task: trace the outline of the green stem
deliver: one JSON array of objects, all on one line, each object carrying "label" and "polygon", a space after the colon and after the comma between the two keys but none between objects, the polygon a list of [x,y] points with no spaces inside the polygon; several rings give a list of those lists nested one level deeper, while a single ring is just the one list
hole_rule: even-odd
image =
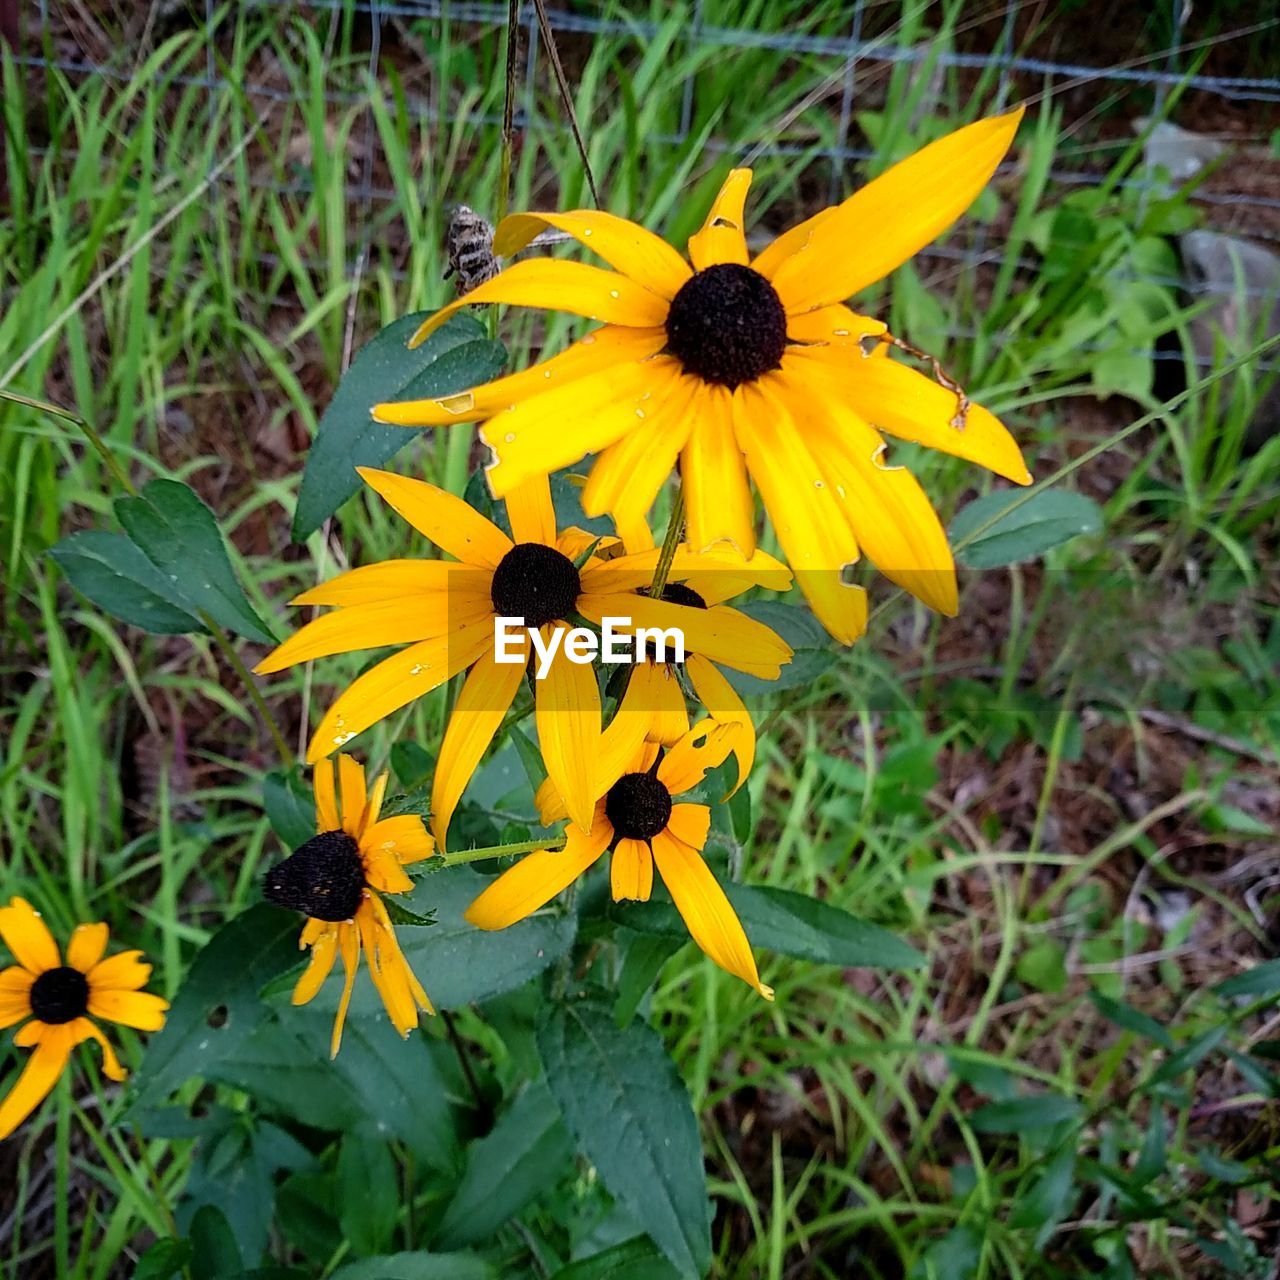
[{"label": "green stem", "polygon": [[294,762],[293,753],[283,737],[256,683],[224,630],[203,610],[197,615],[210,632],[216,644],[243,684],[270,734],[283,767],[290,768]]},{"label": "green stem", "polygon": [[131,495],[136,495],[137,491],[131,481],[94,427],[86,420],[74,412],[56,404],[0,388],[0,398],[61,418],[77,426],[98,453],[118,485]]},{"label": "green stem", "polygon": [[457,1030],[452,1014],[443,1008],[440,1012],[448,1036],[453,1046],[469,1089],[473,1097],[477,1111],[483,1113],[485,1109],[484,1099],[474,1072],[466,1046]]},{"label": "green stem", "polygon": [[564,847],[564,837],[548,837],[545,838],[462,851],[456,853],[440,855],[443,866],[449,867],[473,862],[538,851],[556,852]]},{"label": "green stem", "polygon": [[682,484],[677,488],[668,522],[665,536],[652,582],[647,591],[651,598],[661,598],[677,549],[685,528],[685,505]]},{"label": "green stem", "polygon": [[71,1106],[72,1105],[70,1071],[65,1069],[56,1084],[55,1153],[55,1251],[59,1276],[70,1275],[69,1206]]}]

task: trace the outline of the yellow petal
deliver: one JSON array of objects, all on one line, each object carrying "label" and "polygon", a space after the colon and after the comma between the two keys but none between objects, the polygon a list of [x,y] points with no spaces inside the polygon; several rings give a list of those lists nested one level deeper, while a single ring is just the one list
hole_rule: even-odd
[{"label": "yellow petal", "polygon": [[[497,663],[492,653],[483,653],[466,678],[446,729],[436,762],[431,795],[432,825],[439,847],[445,848],[448,828],[462,794],[515,698],[526,671],[525,663]],[[521,646],[527,651],[526,639]]]},{"label": "yellow petal", "polygon": [[[433,855],[436,846],[421,817],[414,813],[387,817],[372,825],[366,830],[360,841],[361,850],[375,851],[392,859],[398,864],[410,865]],[[402,887],[394,889],[386,888],[388,892],[407,892],[408,884]],[[383,885],[374,885],[381,889]]]},{"label": "yellow petal", "polygon": [[724,798],[728,799],[744,784],[750,773],[754,760],[756,740],[753,722],[742,700],[729,682],[711,662],[696,654],[687,659],[686,669],[697,696],[712,719],[718,722],[738,724],[742,730],[735,739],[733,749],[738,769],[737,782]]},{"label": "yellow petal", "polygon": [[7,1138],[39,1105],[50,1092],[67,1063],[72,1046],[69,1024],[48,1028],[28,1060],[21,1074],[0,1103],[0,1140]]},{"label": "yellow petal", "polygon": [[737,738],[741,731],[740,726],[730,723],[717,723],[710,720],[702,720],[664,756],[658,768],[657,776],[674,797],[699,785],[709,770],[718,767],[733,750]]},{"label": "yellow petal", "polygon": [[936,610],[954,616],[958,606],[954,561],[945,532],[926,494],[908,470],[882,462],[885,447],[879,435],[845,404],[843,398],[812,379],[791,376],[784,370],[775,376],[786,385],[791,402],[805,406],[796,421],[817,454],[823,458],[824,469],[841,500],[860,547],[883,574]]},{"label": "yellow petal", "polygon": [[694,379],[684,376],[668,380],[651,401],[638,407],[636,412],[645,416],[619,440],[605,449],[595,462],[581,497],[584,510],[589,517],[612,511],[622,529],[643,521],[659,490],[671,474],[693,424],[691,408],[700,387]]},{"label": "yellow petal", "polygon": [[976,463],[1016,483],[1026,485],[1033,481],[1017,444],[1004,425],[980,404],[970,403],[964,428],[951,425],[959,407],[956,394],[926,375],[893,359],[862,359],[833,350],[825,353],[805,352],[784,358],[784,369],[808,381],[811,375],[826,382],[860,418],[896,436]]},{"label": "yellow petal", "polygon": [[773,990],[761,983],[746,935],[732,907],[699,853],[668,833],[663,831],[653,839],[653,855],[662,878],[694,941],[717,965],[746,982],[768,1000],[773,998]]},{"label": "yellow petal", "polygon": [[487,620],[448,635],[425,640],[385,659],[356,679],[331,707],[319,724],[308,749],[308,762],[313,764],[347,743],[354,736],[417,698],[435,689],[492,647],[493,621]]},{"label": "yellow petal", "polygon": [[598,453],[644,423],[647,410],[653,402],[659,402],[671,384],[682,377],[678,361],[669,356],[655,356],[647,360],[619,364],[534,396],[492,417],[481,430],[481,437],[496,458],[487,474],[493,493],[502,497],[532,476],[545,475],[578,461],[589,453]]},{"label": "yellow petal", "polygon": [[404,976],[404,962],[390,930],[382,931],[370,911],[357,914],[357,922],[370,976],[392,1024],[403,1038],[418,1022],[417,1010],[408,984]]},{"label": "yellow petal", "polygon": [[327,832],[339,830],[342,826],[337,803],[334,768],[332,760],[326,759],[315,763],[313,771],[313,784],[317,817],[317,832]]},{"label": "yellow petal", "polygon": [[[550,826],[567,818],[568,814],[563,798],[548,777],[541,783],[535,794],[535,805],[543,826]],[[602,749],[607,737],[606,733],[602,738]]]},{"label": "yellow petal", "polygon": [[646,842],[634,839],[620,839],[612,852],[610,868],[612,897],[614,901],[629,900],[648,901],[651,895],[653,876],[653,860]]},{"label": "yellow petal", "polygon": [[823,209],[777,236],[751,263],[752,268],[770,280],[782,262],[805,245],[818,226],[836,213],[838,205]]},{"label": "yellow petal", "polygon": [[408,346],[417,347],[455,312],[469,305],[496,303],[571,313],[602,322],[633,327],[655,327],[665,323],[667,301],[627,277],[594,266],[566,260],[545,258],[516,262],[486,282],[434,313],[411,337]]},{"label": "yellow petal", "polygon": [[543,906],[562,891],[598,860],[612,838],[613,833],[601,807],[588,834],[573,826],[568,827],[565,848],[555,851],[537,851],[528,855],[499,876],[473,901],[464,914],[469,923],[483,930],[497,930],[515,924]]},{"label": "yellow petal", "polygon": [[300,1006],[310,1002],[318,992],[332,970],[337,957],[338,947],[338,933],[336,929],[330,928],[322,932],[312,944],[308,965],[295,986],[291,999],[293,1005]]},{"label": "yellow petal", "polygon": [[[366,885],[379,892],[397,894],[409,892],[413,887],[413,883],[392,851],[375,845],[368,845],[361,842]],[[395,823],[400,820],[389,817],[386,822]]]},{"label": "yellow petal", "polygon": [[[741,389],[735,401],[737,436],[746,454],[748,466],[797,581],[814,612],[837,640],[850,644],[866,629],[866,592],[842,583],[841,568],[857,560],[857,546],[843,508],[780,395],[770,393],[773,385],[766,379]],[[715,660],[718,655],[700,649]]]},{"label": "yellow petal", "polygon": [[557,539],[556,518],[548,476],[539,474],[517,486],[506,495],[505,504],[515,544],[537,543],[555,547]]},{"label": "yellow petal", "polygon": [[707,386],[694,405],[695,424],[681,455],[681,470],[688,525],[688,542],[693,551],[701,551],[721,540],[728,540],[742,555],[750,557],[755,548],[755,506],[748,484],[744,458],[733,427],[733,393],[720,386]]},{"label": "yellow petal", "polygon": [[[710,606],[755,586],[767,587],[774,590],[788,590],[792,584],[792,574],[785,564],[759,549],[749,560],[729,543],[721,542],[697,553],[687,544],[679,544],[672,559],[667,581],[689,584]],[[584,593],[610,593],[646,589],[652,581],[661,552],[651,545],[583,568],[580,572]]]},{"label": "yellow petal", "polygon": [[121,1082],[127,1078],[128,1072],[121,1064],[113,1047],[99,1028],[87,1018],[82,1017],[72,1021],[68,1026],[74,1043],[78,1044],[91,1039],[97,1042],[101,1049],[103,1074],[112,1081]]},{"label": "yellow petal", "polygon": [[382,806],[388,786],[390,776],[389,772],[385,771],[376,777],[372,786],[369,790],[364,812],[360,822],[360,832],[363,833],[378,822]]},{"label": "yellow petal", "polygon": [[667,343],[665,328],[634,328],[622,326],[605,326],[588,334],[560,354],[540,361],[528,368],[471,389],[438,398],[377,404],[371,411],[377,422],[413,427],[479,421],[545,391],[624,362],[638,362],[658,353]]},{"label": "yellow petal", "polygon": [[[653,726],[655,710],[654,699],[645,679],[640,674],[652,665],[644,662],[631,671],[621,700],[601,738],[597,755],[595,792],[602,798],[624,773],[631,770]],[[545,826],[565,815],[558,812],[561,801],[558,793],[549,782],[538,793],[544,803],[538,806]]]},{"label": "yellow petal", "polygon": [[401,516],[431,542],[462,562],[490,569],[496,568],[513,543],[500,529],[469,506],[463,499],[425,482],[370,468],[356,468],[363,479]]},{"label": "yellow petal", "polygon": [[24,898],[13,897],[7,907],[0,908],[0,937],[8,948],[19,965],[36,975],[61,966],[61,959],[56,943],[40,915]]},{"label": "yellow petal", "polygon": [[689,730],[690,724],[685,695],[674,669],[666,663],[640,662],[633,672],[632,683],[639,685],[639,697],[649,710],[649,729],[646,736],[652,741],[664,745],[671,745],[680,740]]},{"label": "yellow petal", "polygon": [[945,231],[978,197],[1011,145],[1024,109],[1019,109],[966,126],[919,150],[853,194],[827,216],[814,223],[803,243],[770,270],[770,278],[789,314],[844,300],[892,271]]},{"label": "yellow petal", "polygon": [[[535,720],[541,752],[550,780],[564,798],[570,819],[585,831],[591,828],[598,796],[595,792],[595,773],[601,737],[601,710],[599,690],[593,666],[568,661],[562,647],[557,653],[545,678],[535,681]],[[553,623],[542,628],[543,637],[549,637],[555,628]]]},{"label": "yellow petal", "polygon": [[87,975],[91,991],[109,990],[130,991],[141,989],[150,979],[153,967],[143,959],[143,953],[138,950],[131,950],[111,956],[99,962]]},{"label": "yellow petal", "polygon": [[749,258],[745,239],[744,216],[745,199],[752,179],[752,171],[748,168],[740,168],[730,171],[714,201],[703,226],[688,242],[689,257],[697,271],[718,263],[748,264]]},{"label": "yellow petal", "polygon": [[147,992],[91,989],[87,1011],[93,1016],[144,1031],[158,1031],[163,1027],[169,1004],[162,998]]},{"label": "yellow petal", "polygon": [[66,959],[67,965],[87,975],[98,964],[105,952],[109,936],[109,927],[104,923],[85,923],[77,926],[73,931],[67,946]]},{"label": "yellow petal", "polygon": [[30,991],[34,980],[34,975],[19,966],[12,966],[0,972],[0,1028],[5,1028],[13,1025],[31,1015]]},{"label": "yellow petal", "polygon": [[343,1032],[352,994],[359,961],[360,949],[359,932],[353,924],[345,923],[338,927],[338,943],[344,966],[345,975],[343,988],[336,1014],[331,1037],[331,1058],[336,1058],[339,1051]]},{"label": "yellow petal", "polygon": [[[864,338],[878,337],[888,331],[884,322],[856,313],[844,305],[834,304],[806,313],[787,317],[787,340],[793,344],[832,345],[861,354],[864,349],[861,344]],[[887,351],[887,344],[880,343],[873,349],[878,352]]]},{"label": "yellow petal", "polygon": [[367,801],[365,778],[363,766],[351,756],[341,754],[337,757],[340,804],[343,830],[349,835],[358,836]]},{"label": "yellow petal", "polygon": [[673,806],[667,829],[684,844],[696,850],[702,850],[708,837],[711,815],[710,809],[707,805],[692,803],[680,803]]},{"label": "yellow petal", "polygon": [[504,218],[495,229],[493,251],[496,256],[509,257],[523,249],[545,228],[549,227],[569,235],[596,253],[611,266],[668,301],[691,275],[690,269],[675,249],[660,238],[637,224],[612,214],[590,210],[575,210],[565,213],[517,213]]},{"label": "yellow petal", "polygon": [[393,559],[356,568],[307,590],[290,600],[291,605],[331,605],[342,606],[379,603],[414,596],[444,593],[449,590],[451,578],[466,568],[452,561],[415,559]]}]

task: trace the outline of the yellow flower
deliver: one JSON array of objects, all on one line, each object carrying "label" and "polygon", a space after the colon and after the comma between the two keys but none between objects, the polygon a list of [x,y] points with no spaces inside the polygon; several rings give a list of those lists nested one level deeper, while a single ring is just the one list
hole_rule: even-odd
[{"label": "yellow flower", "polygon": [[[774,991],[761,983],[750,946],[734,910],[701,856],[710,826],[710,808],[698,803],[674,803],[673,798],[699,785],[708,770],[725,761],[740,727],[702,722],[664,754],[658,744],[646,743],[604,776],[588,834],[570,825],[563,849],[534,851],[503,873],[478,896],[464,914],[471,923],[484,930],[504,929],[539,909],[595,864],[607,849],[612,849],[610,870],[613,899],[649,900],[655,865],[694,941],[718,965],[746,982],[768,1000]],[[562,799],[543,791],[543,822],[549,823],[566,817]]]},{"label": "yellow flower", "polygon": [[372,980],[391,1020],[403,1038],[419,1023],[418,1008],[434,1014],[432,1005],[401,952],[391,920],[379,893],[407,893],[414,885],[403,867],[433,855],[434,843],[417,815],[379,817],[390,774],[382,773],[367,791],[364,768],[349,756],[339,754],[337,788],[332,760],[318,762],[313,775],[318,833],[268,873],[264,893],[269,902],[308,915],[298,946],[312,949],[308,965],[291,996],[294,1006],[306,1004],[317,994],[341,953],[345,971],[345,982],[332,1033],[331,1052],[336,1058],[363,948]]},{"label": "yellow flower", "polygon": [[0,912],[0,936],[18,963],[0,971],[0,1029],[31,1018],[15,1035],[16,1046],[34,1049],[16,1083],[0,1104],[0,1140],[10,1135],[50,1092],[68,1062],[72,1049],[90,1038],[102,1049],[104,1074],[113,1081],[123,1081],[128,1074],[93,1017],[148,1032],[163,1028],[168,1002],[142,990],[153,971],[139,950],[128,951],[104,959],[110,931],[105,923],[80,923],[71,935],[64,964],[57,945],[38,913],[22,898],[15,897]]},{"label": "yellow flower", "polygon": [[[575,564],[596,539],[577,528],[558,533],[548,482],[538,476],[507,496],[513,539],[458,498],[425,482],[363,468],[360,474],[413,528],[460,561],[400,560],[358,568],[301,595],[292,603],[335,605],[338,610],[304,626],[255,668],[260,674],[325,655],[387,645],[409,645],[357,678],[320,721],[307,754],[311,762],[326,756],[366,728],[470,667],[442,743],[435,770],[431,803],[433,830],[442,848],[451,818],[465,787],[517,694],[530,650],[527,636],[511,648],[525,656],[513,663],[496,661],[495,618],[520,617],[547,638],[574,613],[598,624],[604,617],[631,618],[636,627],[683,627],[688,645],[719,661],[746,647],[774,677],[791,651],[766,627],[746,617],[721,618],[640,595],[652,576],[658,552],[604,559],[594,554]],[[601,702],[594,668],[570,660],[559,648],[544,679],[535,680],[535,722],[546,768],[567,801],[570,817],[585,830],[590,827],[596,797],[593,782],[601,731]]]},{"label": "yellow flower", "polygon": [[1018,483],[1031,482],[1020,451],[1001,423],[948,382],[944,385],[894,359],[867,358],[892,340],[884,323],[849,311],[842,301],[888,274],[944,231],[975,199],[1008,150],[1023,110],[963,127],[912,155],[848,198],[783,233],[752,260],[746,247],[743,212],[751,171],[732,170],[700,231],[688,241],[692,269],[672,247],[637,224],[598,211],[512,215],[498,225],[493,248],[501,256],[518,252],[549,226],[595,250],[616,272],[568,260],[520,261],[432,316],[413,337],[418,343],[458,308],[479,303],[503,303],[570,312],[604,323],[565,352],[527,370],[446,398],[377,405],[377,420],[411,427],[484,420],[482,435],[496,459],[488,474],[494,493],[505,495],[527,480],[598,453],[583,495],[587,513],[611,512],[622,529],[641,519],[679,458],[694,549],[727,539],[749,556],[755,542],[752,477],[787,557],[817,615],[836,638],[848,644],[866,628],[866,594],[842,582],[840,571],[863,551],[887,576],[944,613],[956,611],[954,566],[944,531],[924,492],[907,470],[886,466],[880,430],[978,463]]}]

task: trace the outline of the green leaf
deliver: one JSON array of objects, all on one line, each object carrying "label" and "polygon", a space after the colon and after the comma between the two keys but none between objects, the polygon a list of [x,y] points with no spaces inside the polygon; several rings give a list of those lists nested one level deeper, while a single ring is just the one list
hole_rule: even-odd
[{"label": "green leaf", "polygon": [[410,910],[395,898],[385,897],[382,902],[392,923],[399,926],[416,927],[427,927],[436,925],[434,908],[425,914],[420,914]]},{"label": "green leaf", "polygon": [[807,607],[788,604],[777,599],[752,600],[740,607],[742,612],[772,628],[793,650],[792,661],[782,666],[778,680],[766,680],[725,667],[720,670],[740,695],[769,695],[810,683],[831,666],[835,652],[833,642],[823,626]]},{"label": "green leaf", "polygon": [[1151,393],[1155,371],[1150,353],[1125,349],[1118,349],[1099,354],[1092,362],[1090,373],[1093,392],[1100,399],[1105,399],[1114,394],[1136,399]]},{"label": "green leaf", "polygon": [[553,1273],[552,1280],[680,1280],[681,1273],[673,1268],[656,1249],[648,1237],[638,1237],[573,1263]]},{"label": "green leaf", "polygon": [[393,744],[390,753],[391,766],[400,785],[408,791],[430,781],[434,764],[433,756],[417,742],[403,741]]},{"label": "green leaf", "polygon": [[585,1001],[555,1008],[537,1037],[548,1085],[580,1150],[596,1168],[605,1187],[646,1232],[680,1273],[702,1275],[708,1268],[711,1252],[707,1195],[700,1137],[688,1094],[656,1031],[640,1022],[618,1029],[607,1005]]},{"label": "green leaf", "polygon": [[1051,1222],[1058,1222],[1067,1214],[1072,1191],[1075,1162],[1074,1143],[1062,1149],[1046,1164],[1025,1195],[1019,1196],[1011,1207],[1009,1225],[1015,1228],[1040,1228]]},{"label": "green leaf", "polygon": [[405,344],[428,313],[420,312],[398,318],[378,333],[357,353],[320,420],[306,462],[292,529],[293,541],[303,541],[362,486],[355,467],[381,467],[421,432],[373,422],[369,411],[379,402],[442,397],[487,382],[500,372],[506,359],[502,345],[489,339],[483,325],[471,315],[456,314],[415,350]]},{"label": "green leaf", "polygon": [[1280,959],[1261,963],[1216,985],[1213,989],[1215,993],[1227,999],[1233,999],[1243,997],[1265,997],[1280,993]]},{"label": "green leaf", "polygon": [[397,1167],[386,1141],[364,1132],[347,1133],[342,1141],[337,1162],[339,1221],[344,1236],[356,1254],[363,1256],[375,1255],[391,1245],[397,1222],[400,1204]]},{"label": "green leaf", "polygon": [[1153,1074],[1148,1083],[1148,1087],[1165,1083],[1174,1079],[1196,1065],[1225,1039],[1228,1029],[1225,1023],[1212,1028],[1191,1040],[1184,1048],[1165,1061]]},{"label": "green leaf", "polygon": [[124,622],[155,634],[181,634],[206,630],[203,625],[185,606],[165,575],[123,534],[90,530],[73,534],[57,543],[49,552],[73,586],[95,605]]},{"label": "green leaf", "polygon": [[245,1263],[228,1220],[218,1208],[210,1204],[205,1204],[195,1212],[188,1231],[191,1244],[191,1271],[193,1280],[215,1280],[242,1272]]},{"label": "green leaf", "polygon": [[909,1280],[976,1280],[984,1246],[982,1236],[971,1226],[963,1225],[953,1229],[945,1236],[931,1244],[909,1273]]},{"label": "green leaf", "polygon": [[298,963],[297,937],[301,926],[300,916],[259,903],[219,930],[196,958],[168,1014],[165,1028],[151,1038],[136,1082],[139,1102],[155,1104],[193,1076],[205,1077],[214,1063],[243,1044],[269,1014],[258,995],[266,984]]},{"label": "green leaf", "polygon": [[368,1258],[342,1266],[332,1274],[331,1280],[498,1280],[499,1274],[494,1265],[471,1253],[449,1253],[404,1252],[375,1258]]},{"label": "green leaf", "polygon": [[162,1239],[153,1244],[140,1259],[134,1273],[133,1280],[171,1280],[191,1261],[191,1246],[187,1241],[179,1239]]},{"label": "green leaf", "polygon": [[[1099,532],[1103,526],[1102,510],[1091,498],[1068,490],[1047,489],[1037,492],[1024,502],[1019,491],[1002,489],[988,494],[966,505],[953,520],[949,535],[961,561],[970,568],[985,569],[1014,564],[1033,559],[1079,535]],[[964,546],[959,545],[981,527],[982,532]],[[1021,504],[1004,514],[1016,500]],[[983,529],[990,519],[995,522]]]},{"label": "green leaf", "polygon": [[263,802],[268,819],[275,834],[289,851],[295,850],[316,834],[316,813],[312,792],[302,779],[300,769],[296,767],[287,772],[278,770],[267,774],[263,780]]},{"label": "green leaf", "polygon": [[1042,992],[1058,994],[1067,987],[1068,977],[1065,962],[1065,947],[1056,939],[1044,937],[1026,950],[1017,962],[1016,973],[1020,980]]},{"label": "green leaf", "polygon": [[1167,1162],[1166,1151],[1166,1123],[1163,1109],[1157,1105],[1151,1105],[1147,1130],[1137,1158],[1131,1170],[1132,1181],[1139,1187],[1143,1187],[1165,1171]]},{"label": "green leaf", "polygon": [[462,865],[425,877],[405,899],[411,910],[424,912],[435,909],[437,925],[400,939],[403,950],[437,1008],[457,1008],[517,988],[565,954],[572,945],[577,923],[571,914],[555,912],[538,913],[500,932],[480,931],[463,919],[463,912],[491,880]]},{"label": "green leaf", "polygon": [[1108,1020],[1125,1029],[1150,1039],[1166,1048],[1173,1048],[1173,1040],[1166,1028],[1148,1015],[1127,1004],[1107,997],[1097,992],[1090,992],[1090,999],[1100,1014]]},{"label": "green leaf", "polygon": [[969,1118],[970,1125],[976,1132],[993,1133],[1017,1133],[1032,1129],[1047,1129],[1075,1119],[1082,1114],[1083,1109],[1080,1103],[1065,1096],[1048,1093],[987,1104],[973,1112]]},{"label": "green leaf", "polygon": [[649,934],[619,927],[614,930],[615,941],[620,945],[627,940],[625,955],[618,982],[615,1006],[615,1019],[620,1027],[632,1019],[642,999],[652,985],[665,962],[680,949],[686,939],[676,934]]},{"label": "green leaf", "polygon": [[234,573],[220,529],[212,512],[186,484],[159,478],[149,483],[139,496],[117,499],[114,510],[126,532],[193,612],[203,611],[220,625],[244,637],[265,644],[275,644],[275,638],[250,606]]},{"label": "green leaf", "polygon": [[440,1248],[456,1249],[488,1240],[507,1221],[555,1185],[561,1173],[573,1156],[573,1146],[546,1085],[540,1081],[525,1088],[499,1118],[490,1133],[468,1145],[464,1169],[432,1242]]}]

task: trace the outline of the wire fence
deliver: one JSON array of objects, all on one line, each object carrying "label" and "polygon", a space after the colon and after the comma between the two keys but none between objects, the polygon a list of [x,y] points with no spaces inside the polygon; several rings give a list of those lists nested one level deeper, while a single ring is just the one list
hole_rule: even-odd
[{"label": "wire fence", "polygon": [[[1280,77],[1225,76],[1186,70],[1210,41],[1187,38],[1186,25],[1192,11],[1184,0],[1161,0],[1168,43],[1114,66],[1032,56],[1019,47],[1020,0],[1000,0],[984,15],[997,31],[990,50],[972,51],[927,39],[904,43],[896,27],[877,34],[871,28],[883,8],[868,0],[849,4],[843,35],[756,30],[707,20],[707,0],[693,0],[681,38],[688,49],[732,53],[759,48],[803,62],[813,83],[789,115],[817,108],[830,114],[832,143],[821,145],[772,136],[747,139],[711,135],[700,143],[705,151],[749,163],[805,157],[811,165],[825,165],[828,202],[838,199],[860,181],[860,166],[875,153],[860,138],[854,117],[863,109],[882,106],[888,69],[905,66],[932,75],[980,73],[995,87],[988,104],[994,109],[1025,97],[1144,95],[1145,115],[1159,119],[1172,92],[1191,93],[1265,119],[1280,118]],[[367,26],[368,74],[374,81],[381,73],[385,34],[408,23],[445,21],[478,40],[502,38],[508,21],[508,4],[430,0],[309,0],[298,12],[356,17]],[[1280,180],[1233,189],[1219,182],[1197,190],[1195,198],[1211,227],[1280,248]],[[524,0],[518,12],[522,56],[521,127],[525,136],[568,149],[572,138],[565,117],[540,109],[540,102],[551,102],[547,61],[533,0]],[[658,37],[662,27],[651,15],[631,16],[615,7],[593,13],[586,4],[546,11],[551,30],[566,41],[612,39],[643,44]],[[1003,257],[998,239],[976,220],[929,253],[930,264],[946,279],[989,267]],[[1133,139],[1131,135],[1096,139],[1063,152],[1048,176],[1064,192],[1101,182],[1112,159]],[[212,0],[203,0],[208,38],[204,74],[175,77],[174,83],[208,90],[211,126],[215,103],[227,90],[215,53],[220,33],[234,16]],[[130,79],[129,66],[79,57],[26,55],[17,61],[46,73]],[[681,84],[679,119],[674,130],[644,139],[649,148],[681,148],[690,144],[700,88],[696,75]],[[397,202],[398,192],[376,179],[370,163],[347,186],[346,197],[354,211]],[[1169,175],[1147,163],[1115,185],[1136,196],[1138,206],[1169,191]],[[323,87],[325,99],[337,108],[358,107],[369,95],[345,73]],[[1148,271],[1141,278],[1196,299],[1212,293],[1212,282]],[[286,87],[252,78],[235,89],[249,101],[276,103],[292,96]],[[1237,281],[1236,292],[1262,313],[1275,302],[1275,285]],[[285,181],[261,173],[252,182],[278,193],[304,195],[313,189],[306,177]],[[1246,41],[1279,25],[1278,18],[1267,18],[1215,37],[1215,42]],[[495,113],[473,110],[466,122],[477,127],[497,125]],[[357,234],[350,248],[352,267],[368,245]],[[428,122],[440,113],[426,101],[415,107]],[[254,0],[239,11],[255,8],[281,10],[269,0]],[[1156,351],[1155,358],[1182,361],[1179,351]],[[920,14],[939,9],[935,0],[921,0]],[[50,20],[51,0],[40,0],[41,18]],[[457,116],[446,112],[435,124],[457,123]],[[365,125],[372,146],[372,114],[366,113]]]}]

